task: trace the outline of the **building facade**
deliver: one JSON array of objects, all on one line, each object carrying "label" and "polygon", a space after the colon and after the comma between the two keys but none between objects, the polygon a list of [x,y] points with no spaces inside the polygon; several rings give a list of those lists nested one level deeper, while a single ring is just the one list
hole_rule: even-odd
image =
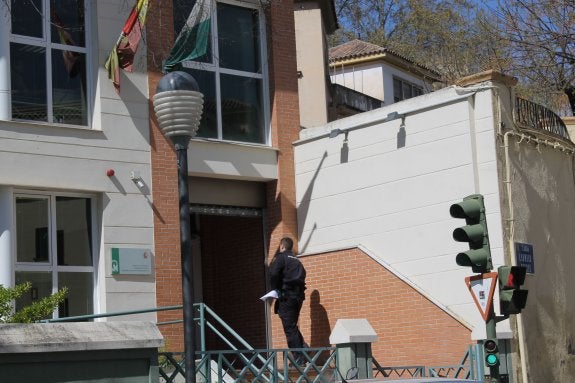
[{"label": "building facade", "polygon": [[[123,88],[121,97],[117,95],[103,68],[103,62],[116,40],[130,9],[120,5],[91,1],[35,2],[12,2],[11,10],[6,8],[6,2],[1,3],[0,64],[0,210],[0,284],[8,286],[27,281],[32,283],[31,291],[15,303],[20,307],[64,287],[69,287],[69,295],[54,316],[71,316],[155,306],[155,281],[151,262],[146,260],[144,273],[125,275],[112,273],[111,249],[125,249],[141,258],[153,251],[153,217],[151,207],[151,162],[146,68],[141,56],[137,57],[135,69]],[[140,318],[154,318],[143,314]]]},{"label": "building facade", "polygon": [[355,39],[329,49],[329,70],[331,82],[353,90],[381,101],[383,105],[387,105],[424,94],[433,90],[433,83],[440,80],[440,75],[435,71],[389,49]]},{"label": "building facade", "polygon": [[[267,335],[281,330],[281,326],[258,298],[266,292],[266,266],[283,236],[297,237],[292,142],[297,139],[299,128],[298,96],[293,9],[292,2],[249,2],[221,1],[215,2],[210,35],[211,48],[205,56],[186,63],[179,69],[194,75],[204,96],[204,113],[197,136],[192,140],[188,151],[190,202],[193,236],[194,280],[196,300],[204,302],[253,346],[259,348],[277,345],[281,338]],[[157,306],[170,306],[181,302],[179,226],[176,164],[174,150],[158,129],[152,116],[150,131],[154,216],[154,230]],[[192,7],[181,1],[150,9],[147,27],[147,39],[149,98],[153,97],[157,83],[163,74],[161,66]],[[183,349],[181,324],[163,327],[169,350]],[[181,313],[158,313],[159,322],[181,318]]]},{"label": "building facade", "polygon": [[[337,286],[332,290],[317,282],[325,316],[331,324],[343,302],[347,303],[346,315],[366,317],[380,337],[373,350],[379,363],[411,364],[426,361],[437,363],[438,350],[465,350],[465,345],[486,338],[485,323],[465,283],[465,277],[474,274],[471,269],[456,265],[455,255],[464,248],[452,239],[452,231],[463,223],[450,217],[450,205],[471,194],[484,194],[493,266],[529,264],[525,287],[530,292],[523,312],[497,324],[498,339],[508,339],[510,366],[506,372],[514,382],[571,380],[575,374],[570,362],[573,291],[568,274],[572,241],[570,234],[574,198],[572,174],[574,146],[559,118],[543,108],[514,97],[515,79],[492,72],[486,72],[462,80],[458,85],[302,132],[295,145],[296,177],[300,250],[311,275],[338,275]],[[421,339],[433,333],[429,342],[419,342],[412,352],[404,352],[411,342]],[[314,267],[320,261],[337,263],[335,270]],[[447,332],[438,332],[432,318],[439,314],[444,319],[440,327]],[[499,314],[498,293],[494,297],[495,312]],[[314,305],[309,305],[310,315],[314,318]],[[520,249],[531,246],[530,255]]]}]

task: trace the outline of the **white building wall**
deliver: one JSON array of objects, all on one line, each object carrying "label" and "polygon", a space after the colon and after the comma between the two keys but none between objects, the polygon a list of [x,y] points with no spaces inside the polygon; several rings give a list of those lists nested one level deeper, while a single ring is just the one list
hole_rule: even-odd
[{"label": "white building wall", "polygon": [[380,100],[384,101],[383,85],[384,77],[383,79],[382,67],[380,63],[367,63],[363,64],[352,64],[341,66],[337,66],[330,69],[331,74],[330,77],[332,83],[341,85]]},{"label": "white building wall", "polygon": [[298,83],[299,106],[300,116],[300,125],[305,128],[323,125],[328,122],[327,104],[328,98],[325,79],[327,66],[324,47],[325,39],[321,10],[315,3],[299,3],[294,9],[294,16],[298,70],[301,74]]},{"label": "white building wall", "polygon": [[394,103],[394,97],[393,78],[397,77],[403,80],[420,86],[426,91],[426,85],[422,78],[400,69],[382,60],[378,60],[370,62],[342,65],[331,68],[331,82],[344,86],[380,100],[384,101],[384,105],[388,105]]},{"label": "white building wall", "polygon": [[[303,131],[295,147],[297,204],[301,252],[312,253],[362,245],[464,321],[473,326],[475,338],[484,337],[485,325],[464,282],[464,278],[472,273],[470,268],[459,267],[455,262],[456,252],[467,249],[467,245],[456,243],[452,238],[453,229],[465,223],[449,216],[449,206],[470,194],[481,193],[485,198],[494,264],[500,265],[503,261],[497,168],[494,142],[495,138],[491,91],[474,92],[447,89],[331,123],[324,127]],[[402,119],[384,122],[385,116],[394,111],[406,114],[404,122],[405,137],[402,132]],[[346,156],[343,133],[331,140],[327,135],[335,128],[349,131]]]},{"label": "white building wall", "polygon": [[[110,267],[111,247],[121,247],[153,249],[153,214],[151,206],[151,187],[147,74],[144,41],[141,45],[135,60],[134,73],[121,72],[121,95],[117,95],[104,67],[105,59],[116,42],[130,10],[128,4],[112,2],[88,2],[92,10],[92,36],[88,38],[90,42],[93,92],[89,97],[94,116],[91,128],[60,127],[39,123],[0,121],[0,187],[10,185],[3,190],[14,191],[31,189],[43,191],[80,192],[95,197],[99,207],[97,213],[99,244],[97,262],[97,293],[98,301],[95,305],[95,312],[107,312],[152,307],[156,305],[153,271],[151,276],[112,276]],[[139,189],[130,178],[131,171],[139,172],[146,187]],[[11,254],[0,254],[0,258],[10,257],[14,261],[15,251],[12,246]],[[108,169],[113,169],[116,175],[109,177],[106,173]],[[148,314],[137,317],[153,319],[156,315]]]},{"label": "white building wall", "polygon": [[523,382],[571,382],[575,376],[575,367],[573,334],[575,330],[575,280],[572,275],[575,268],[573,228],[575,224],[575,190],[572,146],[548,137],[542,137],[539,141],[532,140],[526,135],[512,134],[508,138],[505,155],[502,160],[509,168],[509,176],[510,194],[506,196],[513,213],[505,217],[508,224],[506,236],[510,250],[509,264],[516,264],[515,243],[531,244],[533,248],[534,274],[527,274],[524,288],[529,291],[526,306],[521,315],[515,316],[517,333],[521,347],[516,351],[523,364],[517,363],[515,373],[523,378]]}]

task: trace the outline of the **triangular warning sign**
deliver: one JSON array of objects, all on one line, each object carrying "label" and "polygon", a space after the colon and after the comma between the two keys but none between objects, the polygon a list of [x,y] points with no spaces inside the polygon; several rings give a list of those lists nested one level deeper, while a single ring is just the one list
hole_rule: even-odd
[{"label": "triangular warning sign", "polygon": [[492,304],[494,291],[496,286],[497,274],[496,272],[491,272],[464,278],[471,294],[484,320],[487,321],[490,313]]}]

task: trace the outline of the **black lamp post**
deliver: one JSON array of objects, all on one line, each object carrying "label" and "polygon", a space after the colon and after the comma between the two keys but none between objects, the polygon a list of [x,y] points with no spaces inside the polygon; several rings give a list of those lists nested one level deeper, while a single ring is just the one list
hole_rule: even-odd
[{"label": "black lamp post", "polygon": [[193,266],[191,250],[190,216],[189,205],[188,172],[187,151],[190,139],[195,135],[198,128],[203,108],[203,94],[199,92],[199,88],[194,78],[186,72],[177,71],[166,74],[159,82],[153,100],[154,109],[160,129],[165,136],[173,142],[177,154],[178,172],[179,207],[181,250],[182,280],[183,316],[184,323],[185,377],[185,383],[195,383],[195,335],[193,305],[194,301],[193,280]]}]

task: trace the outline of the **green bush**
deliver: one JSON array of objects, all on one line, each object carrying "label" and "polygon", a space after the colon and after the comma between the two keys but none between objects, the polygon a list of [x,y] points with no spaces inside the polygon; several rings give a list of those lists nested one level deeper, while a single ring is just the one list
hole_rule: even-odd
[{"label": "green bush", "polygon": [[48,318],[58,305],[63,302],[68,292],[68,288],[63,288],[54,294],[43,298],[17,311],[14,310],[14,301],[32,288],[30,281],[16,286],[7,288],[0,285],[0,323],[32,323],[42,319]]}]

